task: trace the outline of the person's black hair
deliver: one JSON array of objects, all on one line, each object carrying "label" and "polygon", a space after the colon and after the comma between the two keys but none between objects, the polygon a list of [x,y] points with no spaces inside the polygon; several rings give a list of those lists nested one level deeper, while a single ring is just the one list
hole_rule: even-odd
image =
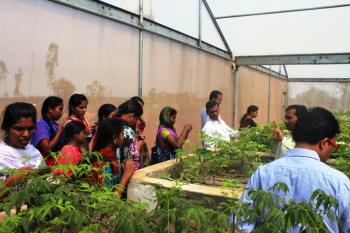
[{"label": "person's black hair", "polygon": [[71,116],[74,108],[78,106],[83,102],[81,101],[87,101],[88,103],[88,100],[86,96],[82,94],[74,94],[70,97],[68,107],[69,112],[69,116]]},{"label": "person's black hair", "polygon": [[321,140],[325,138],[332,138],[336,136],[336,135],[340,133],[339,124],[337,120],[333,114],[325,108],[319,107],[313,107],[315,108],[310,108],[306,114],[298,120],[292,133],[293,138],[296,143],[306,143],[311,145],[315,145]]},{"label": "person's black hair", "polygon": [[48,96],[44,101],[42,105],[41,112],[42,117],[49,127],[50,131],[50,135],[54,135],[55,133],[53,126],[50,119],[48,118],[47,113],[48,113],[50,109],[55,108],[63,104],[63,102],[62,98],[55,96]]},{"label": "person's black hair", "polygon": [[123,125],[121,121],[117,119],[105,119],[101,121],[98,124],[96,135],[96,142],[94,146],[93,151],[98,151],[109,145],[109,144],[113,142],[113,136],[117,135],[118,137],[123,131]]},{"label": "person's black hair", "polygon": [[136,117],[141,117],[143,113],[143,109],[140,105],[140,104],[135,101],[128,100],[120,105],[119,104],[118,111],[118,115],[121,116],[125,114],[132,113],[134,113]]},{"label": "person's black hair", "polygon": [[137,96],[133,96],[133,97],[129,99],[132,101],[141,102],[142,104],[143,105],[144,105],[144,101],[141,97]]},{"label": "person's black hair", "polygon": [[14,125],[22,118],[31,118],[35,126],[36,122],[36,110],[34,106],[32,104],[23,102],[14,102],[16,103],[9,104],[5,109],[3,116],[3,120],[1,125],[1,129],[5,131],[7,131]]},{"label": "person's black hair", "polygon": [[209,100],[206,104],[206,110],[207,112],[212,108],[218,104],[217,101],[213,100]]},{"label": "person's black hair", "polygon": [[250,114],[254,112],[258,111],[258,106],[254,105],[250,105],[247,109],[246,113],[243,115],[240,121],[240,125],[242,125],[246,117]]},{"label": "person's black hair", "polygon": [[209,100],[212,100],[218,98],[221,94],[222,96],[222,92],[221,92],[218,90],[215,90],[211,91],[211,92],[209,96]]},{"label": "person's black hair", "polygon": [[169,124],[169,117],[177,114],[177,112],[174,108],[167,106],[161,110],[159,117],[159,123],[160,121],[159,127],[165,126],[166,127],[174,129],[174,126]]},{"label": "person's black hair", "polygon": [[108,117],[111,113],[117,109],[113,104],[104,104],[101,106],[100,107],[98,111],[98,121],[102,121],[103,119]]},{"label": "person's black hair", "polygon": [[286,110],[286,112],[290,110],[295,109],[295,114],[298,118],[303,117],[306,113],[307,115],[307,111],[308,111],[305,105],[300,105],[294,104],[296,105],[290,105],[286,108],[285,112]]},{"label": "person's black hair", "polygon": [[69,144],[69,142],[73,139],[75,135],[79,134],[81,131],[85,131],[85,125],[79,122],[75,121],[70,121],[72,122],[67,123],[64,128],[63,133],[63,137],[64,139],[62,147],[63,146]]}]

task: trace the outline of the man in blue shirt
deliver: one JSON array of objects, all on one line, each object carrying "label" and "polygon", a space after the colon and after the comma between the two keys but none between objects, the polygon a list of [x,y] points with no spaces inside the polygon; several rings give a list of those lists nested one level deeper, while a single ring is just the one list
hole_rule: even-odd
[{"label": "man in blue shirt", "polygon": [[[317,107],[309,109],[307,114],[303,117],[299,119],[292,134],[296,144],[295,148],[287,151],[282,158],[260,167],[253,174],[241,198],[246,203],[251,203],[247,196],[247,189],[259,189],[270,190],[271,187],[278,182],[282,182],[288,185],[290,191],[283,196],[286,200],[291,199],[298,202],[305,201],[309,201],[312,194],[316,189],[320,189],[337,199],[339,206],[335,213],[340,221],[339,225],[333,219],[329,219],[325,214],[323,217],[324,222],[330,232],[348,232],[350,228],[350,182],[347,176],[340,172],[328,166],[324,163],[330,156],[337,147],[335,139],[336,135],[340,132],[338,123],[333,114],[324,108]],[[255,228],[255,223],[241,227],[244,232],[250,232]],[[278,193],[279,196],[284,194]]]}]

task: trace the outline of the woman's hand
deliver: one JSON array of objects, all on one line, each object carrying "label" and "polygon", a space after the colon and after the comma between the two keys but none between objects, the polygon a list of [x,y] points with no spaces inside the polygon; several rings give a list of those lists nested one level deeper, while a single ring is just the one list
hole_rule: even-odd
[{"label": "woman's hand", "polygon": [[89,136],[89,134],[94,134],[96,129],[96,125],[91,125],[86,128],[86,132]]},{"label": "woman's hand", "polygon": [[188,124],[187,123],[184,127],[184,131],[189,132],[192,130],[192,125]]}]

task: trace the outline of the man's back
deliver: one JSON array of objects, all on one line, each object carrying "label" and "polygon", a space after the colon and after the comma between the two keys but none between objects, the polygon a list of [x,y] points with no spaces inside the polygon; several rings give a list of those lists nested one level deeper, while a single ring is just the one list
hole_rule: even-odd
[{"label": "man's back", "polygon": [[[339,208],[335,215],[340,217],[341,224],[343,224],[342,229],[333,221],[324,216],[324,220],[330,232],[347,232],[350,228],[350,181],[345,175],[321,162],[317,153],[311,150],[297,148],[287,151],[284,155],[284,157],[261,167],[254,173],[247,186],[247,188],[259,189],[269,190],[276,182],[282,182],[288,185],[289,191],[285,196],[287,200],[292,199],[295,201],[309,201],[312,194],[316,189],[320,189],[324,191],[329,195],[333,196],[339,201]],[[247,227],[245,230],[250,231],[252,230],[252,226]],[[245,196],[247,193],[245,192],[242,197],[246,201]]]}]

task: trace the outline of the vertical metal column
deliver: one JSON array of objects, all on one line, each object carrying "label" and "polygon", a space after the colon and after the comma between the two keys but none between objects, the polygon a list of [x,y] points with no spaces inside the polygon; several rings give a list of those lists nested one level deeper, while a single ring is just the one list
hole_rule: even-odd
[{"label": "vertical metal column", "polygon": [[139,55],[138,74],[138,96],[142,97],[143,93],[143,87],[142,89],[143,83],[142,84],[143,78],[143,0],[139,0],[139,16],[140,14],[139,22],[140,26],[139,35]]},{"label": "vertical metal column", "polygon": [[233,127],[237,129],[238,127],[239,129],[239,125],[235,124],[238,122],[238,115],[239,91],[239,82],[240,84],[239,66],[234,66],[235,68],[233,74],[234,95],[234,101],[233,99],[234,104],[233,109]]},{"label": "vertical metal column", "polygon": [[271,66],[269,66],[269,71],[268,86],[268,124],[271,120]]},{"label": "vertical metal column", "polygon": [[[287,108],[289,104],[289,81],[287,69],[285,65],[283,65],[284,71],[285,71],[286,81],[287,81],[286,83],[287,87],[285,91],[286,91],[285,100],[285,108]],[[283,109],[283,113],[284,111],[286,109]]]},{"label": "vertical metal column", "polygon": [[202,0],[198,0],[199,7],[198,10],[199,15],[198,18],[199,16],[198,32],[198,46],[201,47],[202,39]]}]

